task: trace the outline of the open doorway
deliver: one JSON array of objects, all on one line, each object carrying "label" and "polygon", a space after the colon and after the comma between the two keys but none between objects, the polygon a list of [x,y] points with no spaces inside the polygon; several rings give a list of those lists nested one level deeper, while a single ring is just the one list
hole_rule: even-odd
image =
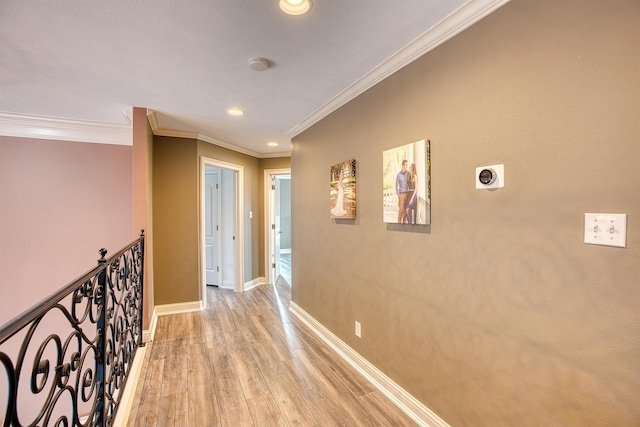
[{"label": "open doorway", "polygon": [[200,238],[201,268],[200,281],[201,299],[206,307],[207,301],[207,286],[230,289],[241,293],[244,289],[244,249],[243,245],[244,225],[240,214],[243,210],[243,201],[239,191],[243,186],[243,167],[241,166],[202,157],[200,176],[201,187]]},{"label": "open doorway", "polygon": [[291,271],[291,176],[290,169],[272,169],[265,171],[265,246],[265,261],[267,282],[274,284],[280,275],[290,285],[292,284]]}]

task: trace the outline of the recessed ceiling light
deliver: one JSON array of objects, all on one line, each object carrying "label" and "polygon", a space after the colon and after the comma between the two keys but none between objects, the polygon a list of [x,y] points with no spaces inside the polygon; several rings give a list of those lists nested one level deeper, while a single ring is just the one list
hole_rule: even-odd
[{"label": "recessed ceiling light", "polygon": [[245,114],[246,113],[242,110],[238,108],[229,108],[227,111],[228,114],[235,116],[241,116]]},{"label": "recessed ceiling light", "polygon": [[279,0],[279,6],[282,11],[290,15],[301,15],[306,13],[310,10],[312,5],[311,0]]},{"label": "recessed ceiling light", "polygon": [[271,141],[273,142],[268,142],[267,145],[271,147],[275,147],[278,146],[278,143],[276,142]]}]

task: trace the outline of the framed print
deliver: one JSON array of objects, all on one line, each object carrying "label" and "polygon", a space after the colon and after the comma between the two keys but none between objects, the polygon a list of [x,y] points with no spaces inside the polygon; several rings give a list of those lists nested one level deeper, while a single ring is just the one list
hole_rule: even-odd
[{"label": "framed print", "polygon": [[427,225],[431,223],[431,203],[430,198],[431,192],[430,169],[430,140],[421,140],[413,143],[403,145],[383,152],[383,219],[385,223],[391,223],[421,225]]},{"label": "framed print", "polygon": [[356,162],[354,158],[332,166],[330,173],[330,210],[331,218],[352,219],[356,219]]}]

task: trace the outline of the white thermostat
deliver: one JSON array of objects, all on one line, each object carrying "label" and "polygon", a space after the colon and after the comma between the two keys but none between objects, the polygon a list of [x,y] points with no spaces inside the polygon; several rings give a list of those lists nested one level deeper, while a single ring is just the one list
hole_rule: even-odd
[{"label": "white thermostat", "polygon": [[476,189],[495,189],[504,187],[504,164],[499,164],[497,165],[485,166],[476,168]]}]

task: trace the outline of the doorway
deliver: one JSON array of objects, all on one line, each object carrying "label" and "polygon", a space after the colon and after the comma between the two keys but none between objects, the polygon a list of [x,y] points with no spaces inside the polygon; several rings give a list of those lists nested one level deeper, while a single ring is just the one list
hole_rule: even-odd
[{"label": "doorway", "polygon": [[280,275],[290,286],[292,281],[291,274],[291,169],[272,169],[265,171],[265,237],[265,263],[267,282],[273,285]]},{"label": "doorway", "polygon": [[244,205],[241,195],[244,180],[243,167],[229,163],[202,157],[201,161],[200,176],[201,189],[200,206],[200,252],[201,256],[200,297],[206,307],[207,301],[207,285],[230,289],[236,292],[244,292],[244,225],[241,214]]}]

